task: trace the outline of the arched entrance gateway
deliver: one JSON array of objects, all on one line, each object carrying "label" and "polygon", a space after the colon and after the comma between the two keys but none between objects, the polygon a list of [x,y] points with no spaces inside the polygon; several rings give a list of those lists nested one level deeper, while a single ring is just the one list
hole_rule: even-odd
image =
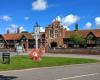
[{"label": "arched entrance gateway", "polygon": [[20,40],[21,45],[24,49],[26,52],[28,49],[28,40],[26,36],[24,35],[23,34]]},{"label": "arched entrance gateway", "polygon": [[57,42],[51,42],[51,48],[56,48],[57,46]]}]

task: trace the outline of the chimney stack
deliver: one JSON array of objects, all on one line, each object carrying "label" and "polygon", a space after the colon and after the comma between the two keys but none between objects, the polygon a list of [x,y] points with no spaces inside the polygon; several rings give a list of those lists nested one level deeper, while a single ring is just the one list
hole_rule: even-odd
[{"label": "chimney stack", "polygon": [[10,34],[9,28],[6,32],[6,34]]},{"label": "chimney stack", "polygon": [[78,24],[76,22],[75,27],[75,31],[78,31]]},{"label": "chimney stack", "polygon": [[21,33],[20,32],[19,26],[17,29],[17,34]]}]

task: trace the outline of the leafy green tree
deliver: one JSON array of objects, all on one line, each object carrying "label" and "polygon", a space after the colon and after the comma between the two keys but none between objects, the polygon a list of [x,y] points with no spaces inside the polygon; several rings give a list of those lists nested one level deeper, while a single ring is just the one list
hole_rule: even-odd
[{"label": "leafy green tree", "polygon": [[83,35],[77,33],[73,33],[70,35],[70,39],[73,43],[74,41],[74,44],[78,47],[81,43],[81,45],[85,45],[86,41],[84,37],[83,36]]}]

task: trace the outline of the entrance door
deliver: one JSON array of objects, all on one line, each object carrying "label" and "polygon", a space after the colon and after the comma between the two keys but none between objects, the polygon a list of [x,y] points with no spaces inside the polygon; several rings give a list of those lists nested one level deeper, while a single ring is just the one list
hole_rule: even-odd
[{"label": "entrance door", "polygon": [[22,45],[25,51],[27,51],[27,43],[25,42],[23,42]]},{"label": "entrance door", "polygon": [[57,42],[51,42],[51,48],[57,47]]},{"label": "entrance door", "polygon": [[24,49],[26,49],[26,45],[24,43],[23,45]]}]

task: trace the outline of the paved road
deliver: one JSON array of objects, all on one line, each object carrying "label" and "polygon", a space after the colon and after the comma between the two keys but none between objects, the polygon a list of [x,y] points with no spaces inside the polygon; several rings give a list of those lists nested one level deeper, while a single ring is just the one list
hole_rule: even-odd
[{"label": "paved road", "polygon": [[0,72],[0,80],[100,80],[100,63],[94,63],[90,64],[85,64],[69,65],[56,67],[42,68],[38,68],[27,70],[16,71]]}]

